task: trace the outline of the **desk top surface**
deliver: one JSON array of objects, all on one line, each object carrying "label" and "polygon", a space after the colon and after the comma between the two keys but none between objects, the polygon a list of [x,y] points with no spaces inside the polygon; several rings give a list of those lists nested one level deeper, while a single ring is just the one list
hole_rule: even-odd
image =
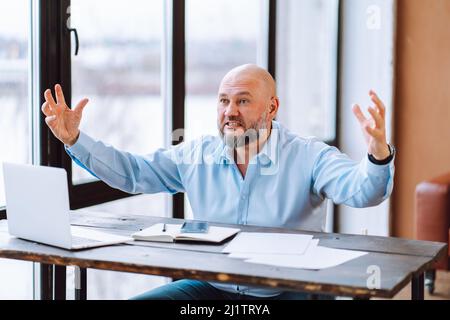
[{"label": "desk top surface", "polygon": [[[245,232],[271,232],[313,234],[315,239],[320,239],[320,245],[335,248],[366,251],[370,254],[336,267],[317,271],[269,266],[247,263],[241,260],[229,258],[220,252],[225,245],[215,245],[147,242],[136,242],[132,245],[126,244],[79,251],[70,251],[10,237],[7,231],[6,221],[0,221],[0,258],[7,258],[59,265],[74,265],[80,267],[155,275],[176,278],[185,278],[234,283],[319,293],[324,293],[347,296],[374,297],[392,297],[408,284],[412,276],[423,272],[432,266],[433,262],[446,255],[447,245],[442,243],[379,237],[307,232],[295,230],[249,226],[238,226]],[[126,236],[159,222],[181,222],[181,220],[145,216],[117,215],[95,212],[77,212],[72,214],[72,225],[87,226]],[[377,290],[368,288],[368,280],[374,267],[379,268],[381,284]]]}]

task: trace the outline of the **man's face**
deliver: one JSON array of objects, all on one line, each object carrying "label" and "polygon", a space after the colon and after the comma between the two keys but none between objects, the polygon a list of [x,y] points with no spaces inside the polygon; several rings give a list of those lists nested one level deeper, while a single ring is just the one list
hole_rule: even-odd
[{"label": "man's face", "polygon": [[237,148],[255,141],[258,137],[259,131],[269,127],[271,119],[266,115],[271,102],[271,98],[264,85],[260,80],[251,77],[239,76],[235,76],[223,81],[219,90],[218,99],[218,128],[221,136],[227,144]]}]

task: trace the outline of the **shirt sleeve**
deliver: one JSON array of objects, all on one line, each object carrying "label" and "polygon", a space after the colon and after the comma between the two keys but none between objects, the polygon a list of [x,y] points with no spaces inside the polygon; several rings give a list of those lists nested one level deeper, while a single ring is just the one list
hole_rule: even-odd
[{"label": "shirt sleeve", "polygon": [[351,207],[359,208],[370,207],[378,205],[384,201],[391,195],[393,188],[395,167],[394,164],[394,158],[389,164],[383,165],[378,165],[371,162],[367,156],[360,162],[356,162],[335,148],[320,142],[316,142],[314,148],[318,155],[313,166],[312,180],[313,192],[321,197],[330,199],[337,204],[344,204]]},{"label": "shirt sleeve", "polygon": [[178,168],[176,160],[177,148],[167,149],[160,149],[151,154],[143,156],[120,151],[111,146],[109,146],[100,141],[96,141],[81,131],[79,138],[75,144],[71,147],[66,147],[66,151],[73,160],[76,163],[96,177],[114,188],[133,194],[146,193],[150,194],[164,192],[173,194],[184,191],[182,180]]}]

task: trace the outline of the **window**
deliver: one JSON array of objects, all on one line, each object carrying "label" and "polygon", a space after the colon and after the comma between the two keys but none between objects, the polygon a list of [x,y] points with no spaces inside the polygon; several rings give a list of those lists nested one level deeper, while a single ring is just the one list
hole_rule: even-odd
[{"label": "window", "polygon": [[[68,101],[74,106],[81,98],[88,97],[90,102],[84,113],[81,129],[88,134],[118,148],[143,155],[169,143],[168,122],[176,129],[186,128],[185,140],[191,140],[205,134],[217,135],[216,114],[217,92],[222,77],[233,67],[249,62],[275,69],[274,48],[277,48],[277,77],[281,99],[280,120],[301,135],[316,135],[328,141],[337,139],[335,126],[338,0],[251,0],[239,1],[215,0],[213,6],[205,0],[130,0],[126,2],[102,0],[91,1],[81,0],[40,1],[18,0],[0,3],[0,103],[2,110],[0,121],[0,162],[39,163],[35,155],[41,150],[41,164],[64,167],[69,173],[71,208],[82,208],[104,203],[89,209],[142,214],[168,215],[167,195],[138,196],[110,203],[105,202],[130,196],[105,185],[71,162],[61,144],[49,134],[40,114],[41,136],[32,134],[37,131],[31,110],[37,110],[39,102],[33,103],[34,91],[51,87],[56,83],[62,83]],[[0,261],[0,283],[12,278],[19,297],[32,297],[32,263],[7,264]],[[90,281],[105,290],[109,277],[132,280],[117,273],[108,274],[97,271],[88,274]],[[106,295],[100,291],[89,294],[91,298],[125,298],[133,292],[126,289]],[[40,39],[40,45],[29,50],[29,30],[34,34],[42,30],[46,36]],[[173,212],[180,218],[183,214],[183,195],[174,198]],[[41,74],[30,77],[31,61],[39,55]],[[55,292],[61,293],[64,271],[54,273]],[[2,176],[0,169],[0,220],[5,203]],[[75,36],[65,27],[76,28],[79,39],[79,52],[75,55]],[[153,279],[135,276],[132,281],[142,284]],[[41,273],[49,278],[46,288],[53,278],[49,267]],[[25,276],[10,275],[10,270],[18,271],[23,266]],[[280,16],[277,35],[274,20],[276,10]],[[32,17],[39,17],[40,25],[30,23]],[[42,147],[37,152],[33,145],[35,139]],[[30,5],[39,9],[30,14]],[[170,29],[168,16],[174,17]],[[0,285],[0,299],[5,291]],[[43,292],[44,296],[52,296],[51,292]],[[275,34],[279,43],[275,47]]]},{"label": "window", "polygon": [[[126,2],[102,0],[91,1],[71,0],[71,27],[76,28],[79,36],[80,46],[78,55],[72,55],[72,105],[87,96],[91,101],[85,110],[80,129],[97,139],[127,151],[142,154],[148,153],[164,145],[165,123],[163,101],[161,97],[161,40],[163,33],[163,1],[131,0]],[[93,177],[77,165],[73,165],[72,177],[74,185],[92,181]]]},{"label": "window", "polygon": [[[30,24],[29,21],[29,1],[24,0],[10,2],[0,1],[0,104],[1,108],[0,125],[0,166],[3,161],[19,163],[27,163],[31,161],[31,142],[29,96],[28,90],[29,72],[28,36]],[[5,206],[5,200],[3,178],[3,171],[0,167],[0,209]]]},{"label": "window", "polygon": [[186,78],[187,93],[185,118],[186,128],[186,140],[190,140],[206,134],[217,135],[217,94],[221,80],[230,69],[239,65],[250,63],[256,64],[261,62],[258,58],[259,53],[264,50],[264,42],[260,41],[266,36],[262,16],[267,2],[259,0],[234,1],[220,0],[214,1],[214,5],[205,5],[205,0],[188,0],[186,4],[186,59],[187,63]]},{"label": "window", "polygon": [[[189,141],[204,135],[217,135],[217,95],[221,80],[229,70],[237,66],[250,63],[263,65],[259,54],[265,49],[265,22],[263,18],[266,2],[261,0],[231,1],[221,0],[215,1],[213,5],[205,5],[203,0],[189,0],[186,4],[186,79],[185,140]],[[186,218],[192,218],[192,212],[187,197],[185,197],[185,214]]]},{"label": "window", "polygon": [[[165,136],[169,136],[165,126],[166,122],[166,115],[161,86],[162,73],[163,1],[132,0],[125,2],[103,0],[97,1],[71,0],[71,28],[76,28],[80,45],[78,55],[74,55],[75,43],[72,38],[71,68],[72,80],[71,92],[73,105],[86,96],[91,101],[85,109],[80,129],[91,136],[124,151],[140,154],[147,154],[165,146]],[[87,273],[88,281],[88,290],[87,294],[89,299],[125,299],[167,282],[165,278],[152,277],[122,273],[91,270]],[[167,196],[162,194],[139,196],[105,203],[88,209],[121,214],[125,213],[168,216]],[[96,180],[86,171],[72,162],[72,182],[75,187],[81,188]],[[73,292],[73,270],[68,267],[68,298]]]},{"label": "window", "polygon": [[278,2],[278,9],[279,15],[277,33],[277,73],[278,87],[281,104],[279,114],[279,120],[291,130],[302,136],[315,136],[324,141],[335,143],[336,137],[337,74],[338,56],[338,30],[339,0],[284,0]]},{"label": "window", "polygon": [[[29,43],[30,17],[30,0],[19,0],[18,1],[0,2],[0,102],[1,109],[0,124],[0,211],[4,209],[5,203],[2,162],[30,163],[32,159],[32,138],[30,105],[31,101],[29,91],[30,67]],[[0,259],[0,299],[33,299],[33,263],[4,259]],[[1,229],[7,225],[0,225]]]}]

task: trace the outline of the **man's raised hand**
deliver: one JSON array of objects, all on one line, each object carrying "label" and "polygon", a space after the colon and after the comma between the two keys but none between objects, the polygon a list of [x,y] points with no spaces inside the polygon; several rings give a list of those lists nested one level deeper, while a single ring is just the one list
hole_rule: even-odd
[{"label": "man's raised hand", "polygon": [[42,106],[41,110],[45,114],[46,118],[45,119],[46,123],[56,137],[62,142],[69,147],[76,143],[80,133],[79,128],[83,110],[88,103],[88,99],[81,100],[73,110],[67,106],[61,86],[58,83],[55,87],[56,97],[56,103],[53,97],[51,90],[47,89],[44,94],[46,100]]},{"label": "man's raised hand", "polygon": [[374,156],[378,160],[383,160],[389,158],[390,152],[386,137],[386,107],[374,91],[369,92],[370,97],[375,106],[369,107],[368,111],[372,117],[366,118],[362,112],[359,105],[353,105],[353,113],[359,122],[368,146],[368,153]]}]

